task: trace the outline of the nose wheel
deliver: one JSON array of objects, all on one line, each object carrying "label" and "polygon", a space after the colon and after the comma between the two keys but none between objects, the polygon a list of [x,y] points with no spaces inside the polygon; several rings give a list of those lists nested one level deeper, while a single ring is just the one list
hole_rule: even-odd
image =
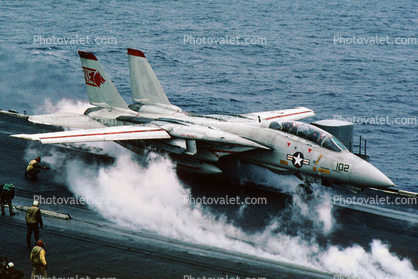
[{"label": "nose wheel", "polygon": [[299,179],[303,181],[303,183],[298,184],[296,190],[296,192],[298,195],[306,197],[311,198],[315,196],[315,193],[313,188],[310,182],[305,178],[299,175],[296,175]]},{"label": "nose wheel", "polygon": [[301,183],[297,185],[296,191],[298,194],[309,195],[314,195],[314,191],[310,183],[304,184],[306,183]]}]

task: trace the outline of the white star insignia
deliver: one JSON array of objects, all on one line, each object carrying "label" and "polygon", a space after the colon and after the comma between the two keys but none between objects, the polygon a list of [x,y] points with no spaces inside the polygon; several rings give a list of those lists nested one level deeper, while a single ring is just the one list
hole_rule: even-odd
[{"label": "white star insignia", "polygon": [[300,153],[298,154],[296,154],[298,155],[293,157],[295,161],[294,164],[300,166],[302,166],[303,162],[303,158],[300,157]]}]

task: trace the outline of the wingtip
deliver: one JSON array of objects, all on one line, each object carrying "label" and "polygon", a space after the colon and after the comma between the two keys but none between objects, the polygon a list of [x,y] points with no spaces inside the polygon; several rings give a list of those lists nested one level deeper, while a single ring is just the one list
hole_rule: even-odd
[{"label": "wingtip", "polygon": [[79,49],[78,53],[81,58],[83,58],[91,60],[96,60],[96,61],[98,60],[93,53],[81,51]]},{"label": "wingtip", "polygon": [[14,135],[10,135],[11,137],[24,139],[27,140],[33,140],[32,136],[31,138],[30,135],[26,134],[16,134]]},{"label": "wingtip", "polygon": [[135,49],[128,48],[127,51],[128,49],[128,55],[131,55],[139,57],[146,58],[143,52],[139,50]]}]

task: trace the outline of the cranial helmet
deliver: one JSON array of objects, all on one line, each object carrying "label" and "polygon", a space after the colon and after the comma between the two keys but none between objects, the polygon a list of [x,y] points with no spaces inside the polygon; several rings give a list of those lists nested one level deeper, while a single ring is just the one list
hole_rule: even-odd
[{"label": "cranial helmet", "polygon": [[39,239],[36,243],[37,246],[39,246],[43,247],[45,244],[45,242],[41,239]]},{"label": "cranial helmet", "polygon": [[37,206],[39,206],[39,202],[40,201],[37,200],[33,201],[33,206],[39,207]]},{"label": "cranial helmet", "polygon": [[35,159],[38,163],[42,160],[41,159],[40,157],[36,157]]}]

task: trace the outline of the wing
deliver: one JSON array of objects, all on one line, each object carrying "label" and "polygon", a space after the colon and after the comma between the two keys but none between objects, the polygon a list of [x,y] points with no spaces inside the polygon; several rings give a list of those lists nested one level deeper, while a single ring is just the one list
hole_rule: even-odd
[{"label": "wing", "polygon": [[95,129],[82,130],[58,132],[35,134],[25,134],[11,135],[13,137],[39,141],[44,144],[61,143],[87,142],[110,141],[136,140],[145,139],[168,139],[172,137],[164,130],[156,126],[146,126],[128,125],[126,126],[122,126],[110,127]]},{"label": "wing", "polygon": [[174,138],[178,138],[193,141],[197,141],[214,143],[222,145],[235,145],[254,148],[265,149],[269,150],[270,148],[260,144],[256,142],[245,138],[232,133],[227,132],[222,130],[204,126],[191,124],[187,124],[181,125],[182,124],[169,123],[162,121],[156,125],[158,125],[163,129],[169,132],[170,135]]},{"label": "wing", "polygon": [[251,113],[241,115],[241,116],[253,119],[257,121],[276,121],[280,122],[289,121],[293,121],[303,119],[305,118],[314,116],[315,114],[313,111],[307,108],[303,107],[296,107],[298,108],[291,109],[271,111]]},{"label": "wing", "polygon": [[36,115],[27,117],[29,121],[38,124],[50,125],[71,128],[85,129],[92,128],[102,128],[107,126],[101,124],[85,115],[78,114],[74,113],[56,113],[58,114]]}]

